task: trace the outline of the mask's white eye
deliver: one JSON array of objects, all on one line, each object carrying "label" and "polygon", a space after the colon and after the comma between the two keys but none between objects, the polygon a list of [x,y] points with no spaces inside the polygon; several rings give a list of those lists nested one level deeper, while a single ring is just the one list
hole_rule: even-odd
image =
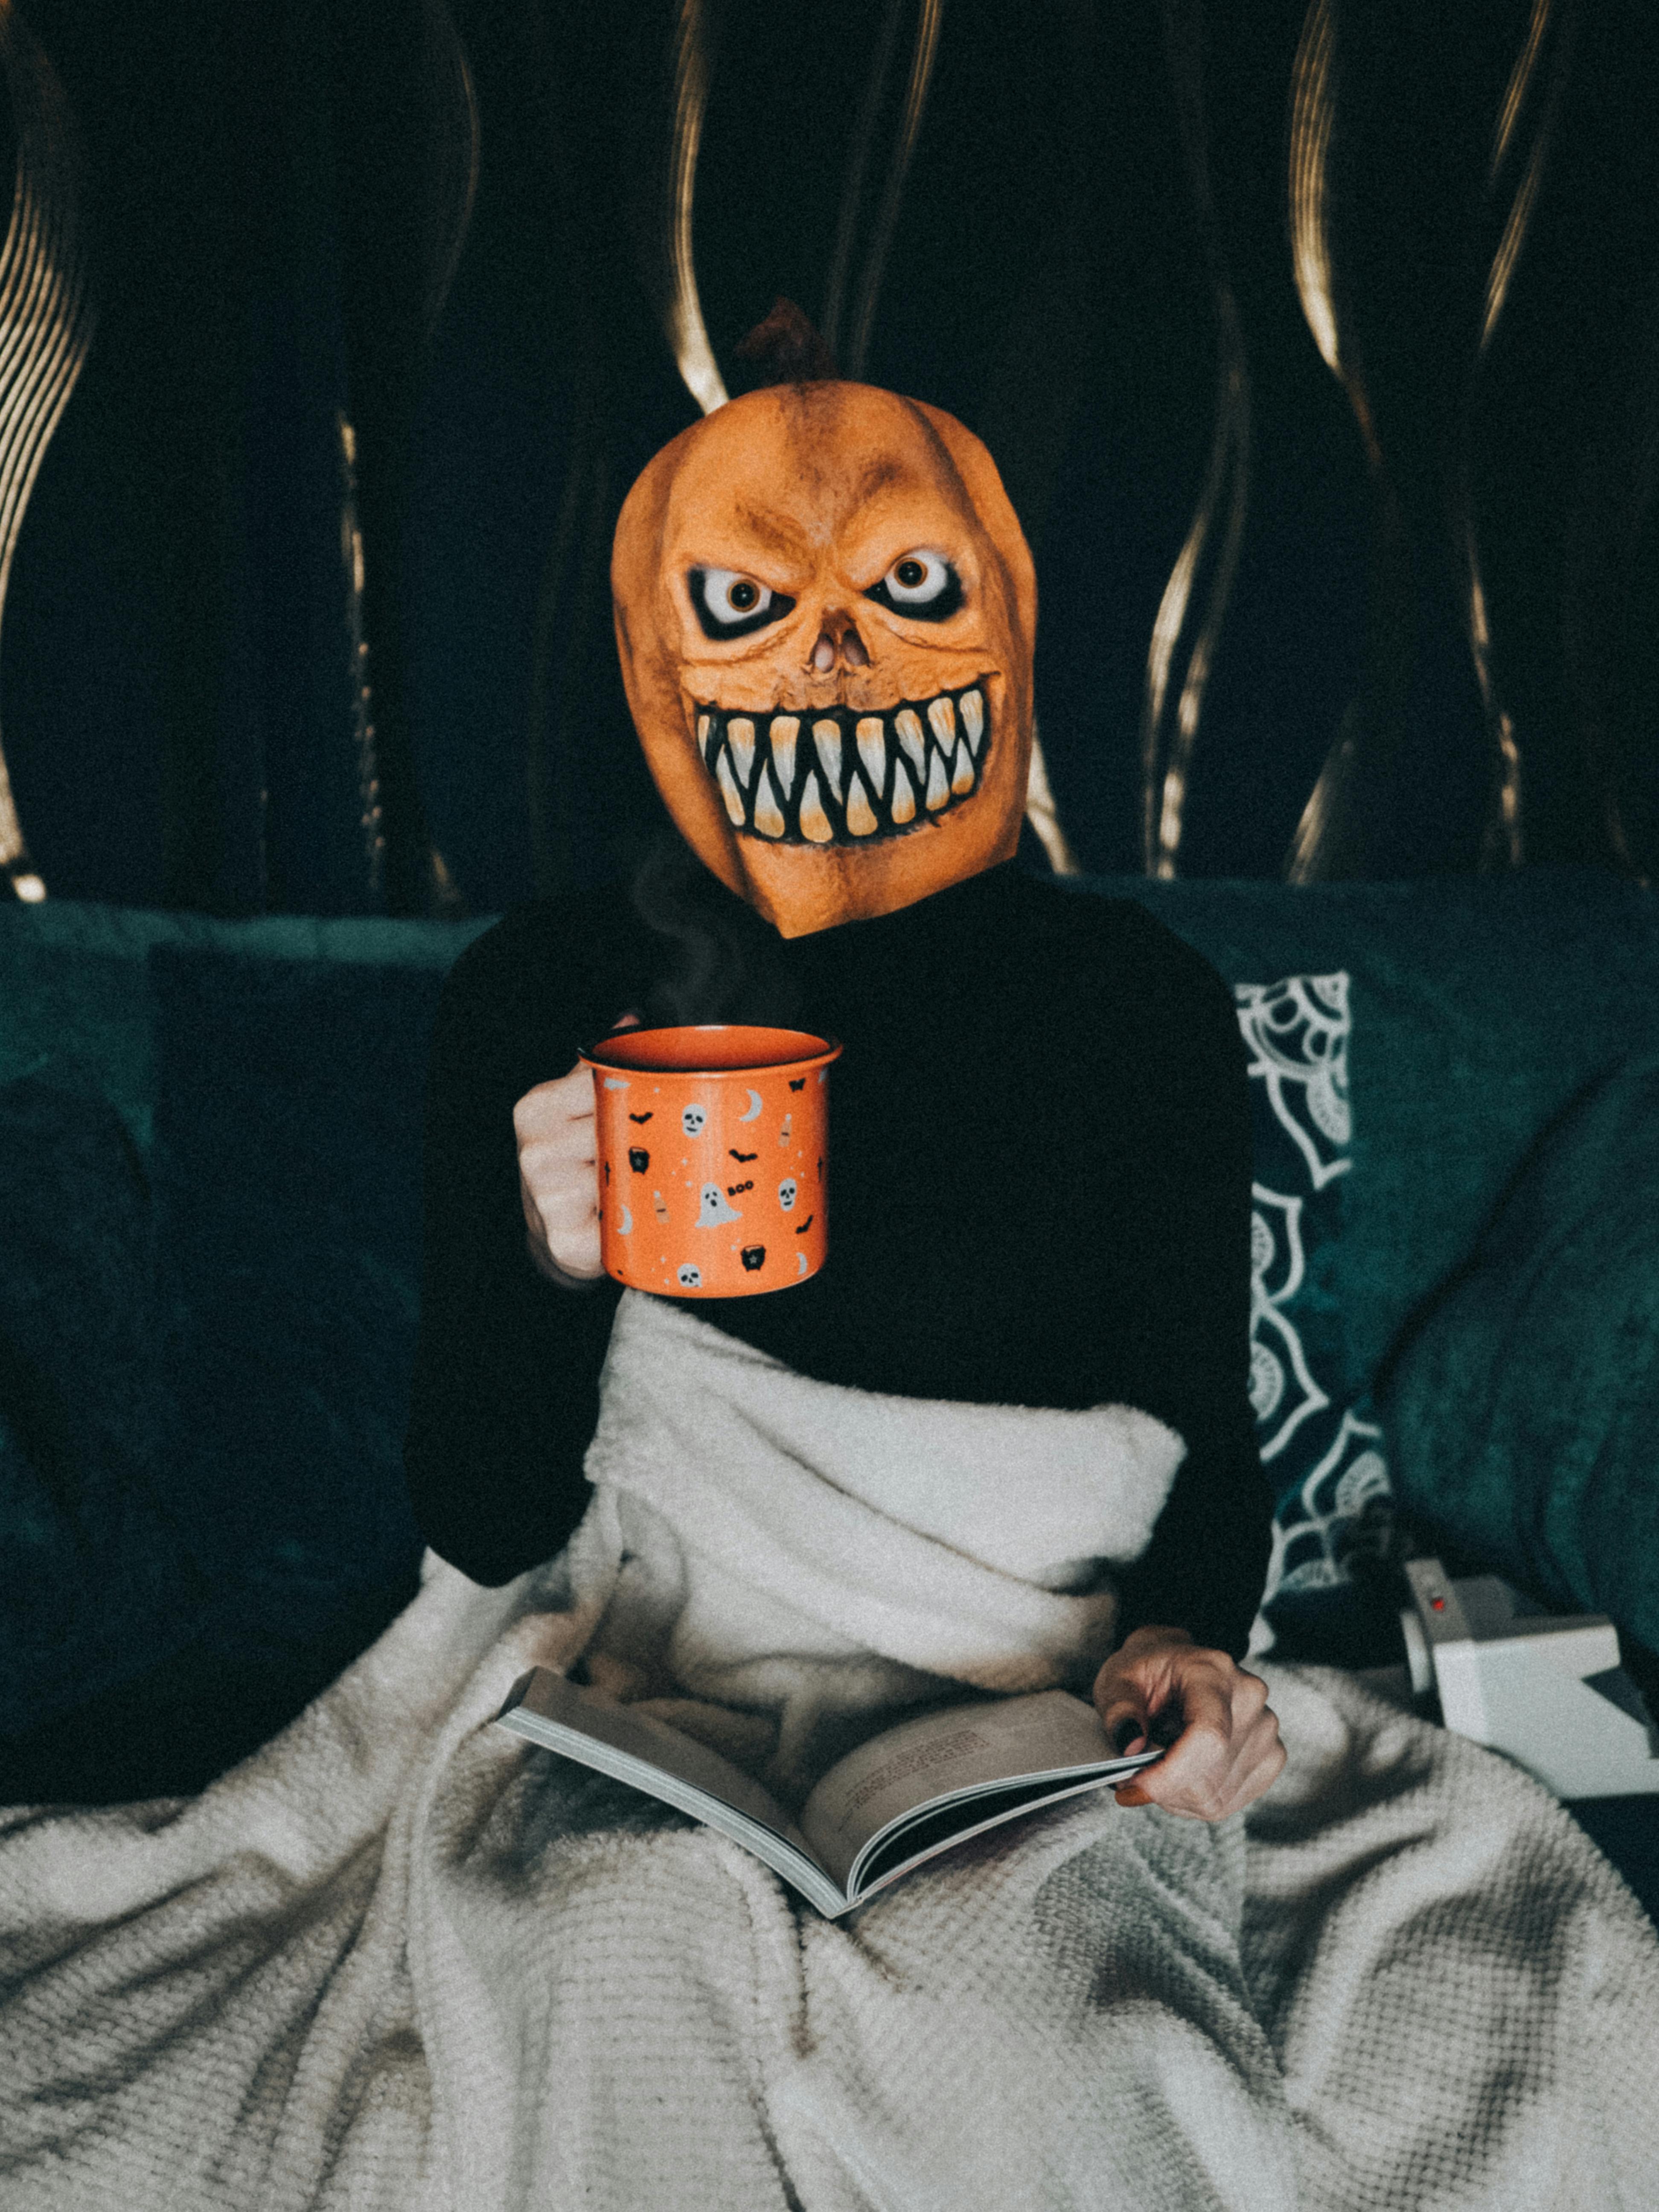
[{"label": "mask's white eye", "polygon": [[791,610],[794,603],[745,574],[712,568],[691,570],[689,581],[693,606],[706,633],[711,636],[738,635],[776,619]]},{"label": "mask's white eye", "polygon": [[926,550],[908,553],[893,564],[883,580],[895,605],[904,606],[930,605],[945,592],[952,575],[949,566],[940,556]]},{"label": "mask's white eye", "polygon": [[896,612],[924,621],[942,621],[956,612],[963,603],[963,587],[956,569],[939,553],[920,549],[906,553],[895,561],[878,583],[868,588],[866,595]]}]

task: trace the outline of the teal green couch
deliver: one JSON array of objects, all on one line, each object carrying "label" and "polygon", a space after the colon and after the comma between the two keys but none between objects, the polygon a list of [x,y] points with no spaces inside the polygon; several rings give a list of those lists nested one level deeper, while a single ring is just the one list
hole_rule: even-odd
[{"label": "teal green couch", "polygon": [[[399,1442],[417,1310],[419,1101],[428,1030],[444,971],[483,925],[270,920],[240,922],[52,903],[0,910],[0,1796],[117,1797],[194,1787],[277,1726],[376,1632],[412,1589],[420,1548],[400,1486]],[[1347,974],[1353,1132],[1346,1170],[1307,1211],[1301,1325],[1334,1407],[1352,1406],[1369,1468],[1388,1457],[1413,1539],[1529,1582],[1547,1601],[1613,1606],[1634,1647],[1659,1648],[1659,1475],[1631,1444],[1644,1401],[1626,1408],[1618,1467],[1591,1454],[1564,1507],[1553,1462],[1572,1375],[1573,1313],[1557,1313],[1555,1366],[1534,1378],[1557,1429],[1530,1448],[1528,1409],[1498,1406],[1481,1359],[1502,1358],[1505,1244],[1480,1273],[1492,1226],[1583,1100],[1659,1053],[1659,905],[1643,890],[1593,873],[1296,890],[1260,883],[1081,884],[1139,898],[1237,983]],[[1641,1288],[1659,1277],[1659,1191],[1618,1169],[1623,1241],[1612,1267],[1640,1279],[1614,1316],[1614,1382],[1645,1390],[1654,1364]],[[1402,1540],[1387,1529],[1365,1561],[1374,1585]],[[1593,1429],[1595,1403],[1565,1412]]]}]

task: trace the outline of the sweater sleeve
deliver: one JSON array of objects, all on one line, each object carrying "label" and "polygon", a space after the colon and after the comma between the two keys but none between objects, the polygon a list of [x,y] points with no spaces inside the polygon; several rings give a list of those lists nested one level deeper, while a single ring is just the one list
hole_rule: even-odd
[{"label": "sweater sleeve", "polygon": [[441,1000],[430,1062],[424,1149],[422,1316],[404,1450],[405,1474],[416,1516],[431,1547],[477,1581],[498,1584],[560,1550],[582,1515],[590,1493],[581,1468],[598,1417],[599,1382],[618,1292],[611,1280],[575,1290],[550,1284],[530,1261],[520,1198],[512,1108],[528,1088],[568,1071],[585,1023],[604,1030],[623,1009],[609,1007],[605,962],[593,960],[574,915],[544,943],[544,922],[510,919],[470,948],[451,973]]},{"label": "sweater sleeve", "polygon": [[1137,1176],[1132,1239],[1146,1258],[1138,1273],[1126,1345],[1134,1402],[1164,1419],[1182,1437],[1188,1449],[1146,1553],[1120,1575],[1121,1635],[1153,1622],[1186,1628],[1200,1644],[1243,1657],[1263,1588],[1270,1543],[1272,1494],[1260,1462],[1249,1397],[1252,1150],[1247,1062],[1230,994],[1199,956],[1166,936],[1151,969],[1152,985],[1145,1032],[1149,1108],[1139,1129],[1146,1173]]}]

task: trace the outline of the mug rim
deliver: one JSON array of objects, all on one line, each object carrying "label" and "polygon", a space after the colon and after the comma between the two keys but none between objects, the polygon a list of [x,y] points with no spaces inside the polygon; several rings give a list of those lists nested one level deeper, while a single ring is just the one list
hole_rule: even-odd
[{"label": "mug rim", "polygon": [[[723,1078],[826,1066],[842,1055],[843,1047],[838,1040],[817,1032],[771,1024],[727,1023],[708,1023],[636,1027],[610,1034],[595,1044],[578,1047],[578,1061],[589,1066],[639,1074],[717,1080]],[[736,1030],[791,1041],[797,1048],[777,1058],[754,1058],[715,1067],[702,1064],[653,1066],[631,1056],[640,1045],[651,1037],[729,1035]]]}]

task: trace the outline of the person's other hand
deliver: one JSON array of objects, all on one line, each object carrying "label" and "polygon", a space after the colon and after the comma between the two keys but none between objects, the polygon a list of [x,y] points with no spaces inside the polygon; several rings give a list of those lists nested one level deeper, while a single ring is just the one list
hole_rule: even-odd
[{"label": "person's other hand", "polygon": [[[594,1083],[590,1070],[580,1062],[565,1075],[534,1086],[514,1108],[520,1193],[529,1256],[540,1272],[553,1281],[583,1285],[601,1276]],[[612,1031],[639,1026],[639,1016],[629,1013],[614,1024]]]},{"label": "person's other hand", "polygon": [[1184,1817],[1216,1821],[1249,1804],[1269,1788],[1285,1767],[1286,1757],[1264,1682],[1220,1651],[1199,1648],[1183,1629],[1148,1626],[1133,1631],[1102,1668],[1094,1685],[1093,1698],[1114,1749],[1127,1755],[1161,1741],[1169,1745],[1162,1759],[1127,1778],[1116,1790],[1117,1802],[1127,1807],[1155,1804]]}]

